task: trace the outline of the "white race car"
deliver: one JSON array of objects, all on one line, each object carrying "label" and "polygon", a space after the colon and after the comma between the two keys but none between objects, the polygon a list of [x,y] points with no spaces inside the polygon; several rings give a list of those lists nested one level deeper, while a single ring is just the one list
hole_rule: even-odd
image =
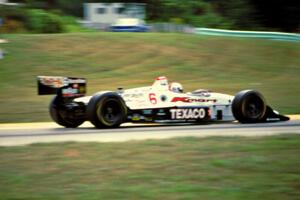
[{"label": "white race car", "polygon": [[200,89],[190,92],[184,93],[181,84],[177,83],[173,83],[169,84],[167,78],[163,76],[156,78],[154,82],[151,86],[128,89],[118,88],[118,91],[101,91],[91,96],[85,96],[86,90],[86,80],[82,78],[63,77],[51,76],[38,76],[38,95],[56,94],[50,105],[50,114],[52,118],[56,123],[65,127],[76,128],[88,119],[96,128],[110,128],[117,127],[121,124],[127,122],[147,123],[148,122],[167,123],[171,122],[182,123],[201,123],[211,121],[238,121],[242,123],[256,123],[274,121],[282,121],[289,120],[289,118],[280,114],[267,105],[265,100],[259,92],[252,90],[244,90],[238,93],[234,96],[212,92],[208,90]]}]

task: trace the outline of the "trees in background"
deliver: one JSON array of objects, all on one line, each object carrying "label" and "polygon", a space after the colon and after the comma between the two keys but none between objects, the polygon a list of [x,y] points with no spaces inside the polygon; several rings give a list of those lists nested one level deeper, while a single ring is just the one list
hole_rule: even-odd
[{"label": "trees in background", "polygon": [[198,27],[222,28],[246,30],[267,30],[276,31],[299,32],[300,26],[300,7],[298,1],[286,0],[267,1],[255,0],[172,0],[100,0],[18,0],[14,0],[14,2],[25,3],[30,8],[38,8],[50,11],[60,12],[67,15],[72,15],[78,17],[82,17],[83,13],[83,3],[92,2],[105,2],[109,3],[114,2],[137,2],[146,4],[146,8],[147,20],[151,22],[168,22],[189,24]]},{"label": "trees in background", "polygon": [[300,32],[300,1],[298,0],[279,0],[269,1],[255,0],[251,0],[251,2],[254,6],[257,11],[257,15],[258,17],[257,21],[265,27],[266,29],[283,31],[288,32]]},{"label": "trees in background", "polygon": [[75,17],[66,16],[62,15],[61,11],[57,10],[47,11],[42,9],[38,9],[28,8],[26,9],[22,7],[11,7],[3,6],[5,7],[0,6],[0,17],[4,23],[0,27],[0,33],[15,33],[19,32],[23,33],[25,32],[40,33],[59,33],[71,31],[76,30],[82,30],[74,18]]},{"label": "trees in background", "polygon": [[247,0],[228,0],[224,1],[220,0],[206,0],[206,2],[210,2],[211,3],[214,10],[231,23],[233,29],[240,29],[255,30],[260,29],[260,24],[258,21],[257,15],[257,11],[253,5]]}]

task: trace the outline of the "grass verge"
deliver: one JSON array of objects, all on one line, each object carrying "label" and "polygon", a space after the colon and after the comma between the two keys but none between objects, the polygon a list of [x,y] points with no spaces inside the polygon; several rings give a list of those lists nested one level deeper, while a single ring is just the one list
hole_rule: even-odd
[{"label": "grass verge", "polygon": [[40,75],[53,75],[83,77],[88,78],[88,94],[92,94],[100,90],[114,90],[118,87],[130,88],[140,86],[150,85],[156,76],[165,75],[171,80],[181,82],[186,91],[203,88],[225,93],[234,94],[243,89],[255,89],[262,92],[270,105],[284,113],[289,114],[300,113],[300,47],[299,43],[254,39],[249,39],[221,37],[213,37],[184,34],[154,33],[104,33],[85,33],[29,35],[1,35],[10,42],[1,45],[7,54],[5,58],[0,61],[0,122],[43,121],[49,121],[48,106],[51,97],[37,97],[35,76]]},{"label": "grass verge", "polygon": [[300,150],[300,135],[282,135],[281,136],[242,138],[229,138],[215,137],[202,139],[198,138],[185,138],[165,140],[151,140],[139,142],[113,143],[81,143],[39,144],[23,147],[0,147],[0,195],[2,200],[11,199],[73,199],[190,199],[267,199],[273,200],[290,199],[298,199],[300,194],[300,162],[299,158]]}]

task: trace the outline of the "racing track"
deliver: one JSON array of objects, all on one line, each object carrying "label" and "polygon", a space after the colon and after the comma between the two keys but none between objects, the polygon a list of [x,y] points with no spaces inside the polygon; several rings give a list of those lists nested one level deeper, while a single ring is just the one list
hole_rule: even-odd
[{"label": "racing track", "polygon": [[151,124],[147,125],[143,125],[125,124],[121,127],[116,129],[95,129],[91,124],[87,123],[80,127],[75,129],[69,129],[60,127],[54,123],[10,124],[0,124],[0,146],[6,146],[25,145],[35,143],[60,142],[74,141],[75,142],[120,142],[132,140],[157,139],[163,139],[177,137],[197,137],[220,136],[263,136],[279,134],[287,134],[291,133],[300,134],[300,117],[295,118],[290,121],[285,122],[250,124],[228,123],[212,124],[192,125],[188,124],[156,125]]}]

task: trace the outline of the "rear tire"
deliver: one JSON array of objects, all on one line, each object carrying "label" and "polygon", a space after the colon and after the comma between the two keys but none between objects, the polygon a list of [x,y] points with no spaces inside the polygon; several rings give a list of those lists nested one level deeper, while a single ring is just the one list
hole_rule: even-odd
[{"label": "rear tire", "polygon": [[266,111],[267,108],[266,103],[264,98],[259,92],[252,90],[245,90],[236,94],[236,95],[232,103],[232,112],[236,120],[237,120],[242,123],[253,123],[262,122],[264,118]]},{"label": "rear tire", "polygon": [[127,112],[127,108],[124,101],[117,93],[111,92],[108,92],[104,93],[99,93],[94,95],[89,102],[87,108],[87,115],[88,119],[95,127],[100,128],[114,128],[120,126],[120,124],[126,121]]},{"label": "rear tire", "polygon": [[53,120],[54,121],[58,124],[67,128],[75,128],[81,125],[85,120],[81,119],[77,119],[67,114],[62,108],[63,108],[63,104],[60,103],[60,98],[57,96],[55,96],[52,100],[49,107],[50,115]]}]

